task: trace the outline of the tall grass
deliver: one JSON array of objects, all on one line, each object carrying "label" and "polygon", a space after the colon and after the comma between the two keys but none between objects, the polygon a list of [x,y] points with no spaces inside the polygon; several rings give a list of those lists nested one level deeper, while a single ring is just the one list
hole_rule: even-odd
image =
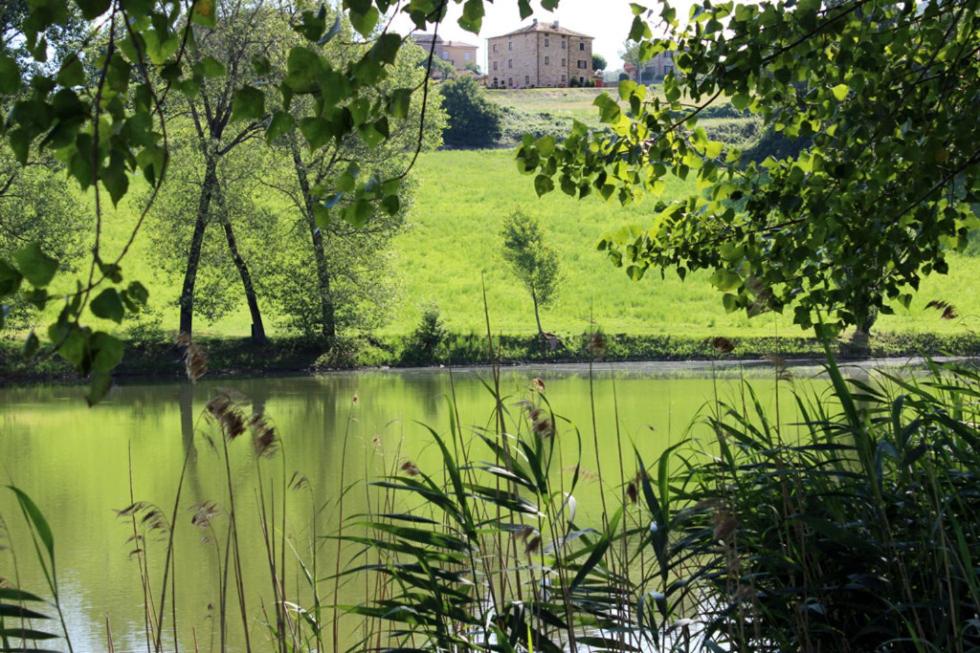
[{"label": "tall grass", "polygon": [[[530,379],[524,397],[503,397],[494,372],[485,383],[492,409],[483,426],[468,430],[451,393],[446,432],[423,426],[440,455],[426,467],[378,445],[381,476],[364,488],[340,479],[333,512],[341,516],[343,498],[355,487],[370,493],[366,511],[342,515],[340,528],[328,528],[308,478],[287,475],[286,449],[269,419],[228,394],[216,394],[206,409],[216,465],[225,474],[226,496],[190,508],[218,563],[218,650],[335,651],[608,651],[967,651],[980,649],[980,477],[980,373],[969,367],[931,365],[926,376],[908,377],[877,373],[872,379],[847,378],[831,359],[825,369],[831,385],[824,395],[796,389],[789,375],[777,373],[784,391],[795,394],[797,418],[770,415],[747,382],[732,403],[717,399],[705,413],[710,439],[679,439],[654,461],[644,461],[616,427],[604,441],[583,435],[550,404],[544,382]],[[136,501],[120,513],[130,521],[146,614],[146,651],[179,650],[178,642],[199,641],[197,631],[177,622],[178,578],[173,534],[182,505],[180,481],[170,512]],[[54,534],[36,505],[16,493],[40,563],[49,571],[49,603],[16,584],[0,588],[0,651],[69,646],[67,628],[50,627],[62,612],[54,563]],[[618,469],[603,468],[604,513],[593,521],[579,514],[585,452],[598,446],[617,446]],[[232,481],[232,463],[246,455],[255,459],[255,508]],[[286,492],[311,491],[310,521],[293,524],[286,513]],[[259,542],[267,570],[242,568],[240,551],[246,540]],[[343,584],[363,586],[364,602],[342,605]],[[247,509],[258,515],[259,534],[238,531]],[[337,561],[325,574],[320,557],[322,545],[333,545]],[[153,579],[150,548],[163,565]],[[247,451],[237,444],[247,435],[253,446]],[[285,582],[297,568],[296,583]]]}]

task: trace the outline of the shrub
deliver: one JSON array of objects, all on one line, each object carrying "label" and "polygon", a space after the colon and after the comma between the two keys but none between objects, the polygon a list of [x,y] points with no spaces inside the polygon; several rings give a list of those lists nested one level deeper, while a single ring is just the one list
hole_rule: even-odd
[{"label": "shrub", "polygon": [[415,331],[409,338],[402,356],[402,362],[406,364],[431,364],[435,362],[438,350],[448,336],[441,319],[440,312],[436,306],[426,306],[419,324]]},{"label": "shrub", "polygon": [[502,114],[499,107],[486,99],[484,91],[477,81],[471,77],[466,76],[444,82],[440,87],[443,97],[444,106],[448,116],[448,124],[443,136],[445,145],[454,148],[490,148],[496,145],[501,135]]}]

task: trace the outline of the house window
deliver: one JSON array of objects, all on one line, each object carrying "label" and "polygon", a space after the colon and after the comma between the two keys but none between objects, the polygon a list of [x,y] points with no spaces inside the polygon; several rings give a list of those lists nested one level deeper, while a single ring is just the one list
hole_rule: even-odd
[{"label": "house window", "polygon": [[546,65],[550,65],[550,58],[549,56],[545,56],[544,59],[544,64]]},{"label": "house window", "polygon": [[448,51],[443,51],[441,54],[442,58],[447,61],[450,60],[450,55]]},{"label": "house window", "polygon": [[513,87],[513,78],[508,78],[508,86]]},{"label": "house window", "polygon": [[579,60],[576,66],[580,69],[586,69],[587,67],[587,62],[583,60]]},{"label": "house window", "polygon": [[566,60],[567,59],[563,58],[561,60],[561,66],[564,67],[566,66]]},{"label": "house window", "polygon": [[567,75],[563,74],[561,76],[561,83],[564,84],[567,82],[566,76]]},{"label": "house window", "polygon": [[525,85],[530,85],[530,79],[529,75],[526,75],[525,78]]},{"label": "house window", "polygon": [[508,62],[508,68],[511,69],[513,68],[513,63],[512,59],[509,59]]},{"label": "house window", "polygon": [[498,85],[498,78],[496,77],[494,77],[493,82],[493,86],[495,89]]},{"label": "house window", "polygon": [[584,77],[580,76],[579,79],[580,84],[584,84],[585,80]]},{"label": "house window", "polygon": [[585,44],[584,42],[580,42],[579,45],[579,50],[581,51],[585,51]]},{"label": "house window", "polygon": [[498,70],[498,63],[499,62],[495,61],[493,63],[493,70],[496,71]]},{"label": "house window", "polygon": [[564,35],[562,38],[561,45],[561,49],[565,50],[566,48],[566,43]]},{"label": "house window", "polygon": [[464,61],[471,61],[473,58],[473,53],[469,52],[465,52],[464,55]]},{"label": "house window", "polygon": [[664,71],[664,76],[672,72],[673,68],[671,65],[665,65],[663,69]]},{"label": "house window", "polygon": [[546,37],[544,40],[544,47],[548,48],[549,46],[550,48],[550,42],[549,38]]},{"label": "house window", "polygon": [[508,50],[512,50],[513,49],[513,45],[512,41],[508,41]]}]

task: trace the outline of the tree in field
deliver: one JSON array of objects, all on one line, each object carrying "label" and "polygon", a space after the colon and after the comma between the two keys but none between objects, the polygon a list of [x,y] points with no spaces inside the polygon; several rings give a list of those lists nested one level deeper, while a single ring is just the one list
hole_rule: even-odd
[{"label": "tree in field", "polygon": [[464,76],[441,84],[440,88],[444,107],[448,117],[448,126],[443,136],[446,145],[455,148],[489,148],[495,146],[501,135],[502,112],[498,106],[486,99],[485,92],[478,82],[471,77]]},{"label": "tree in field", "polygon": [[593,54],[592,59],[592,69],[597,72],[604,71],[607,67],[607,60],[602,55],[598,54]]},{"label": "tree in field", "polygon": [[[63,269],[71,269],[83,253],[87,225],[85,214],[64,178],[64,174],[57,162],[49,158],[45,160],[31,158],[26,166],[21,166],[5,144],[0,144],[0,258],[14,258],[18,252],[37,244],[46,253],[59,261]],[[0,306],[0,327],[6,322],[23,327],[30,313],[29,300],[25,298],[10,305],[5,313]]]},{"label": "tree in field", "polygon": [[[210,196],[203,218],[205,234],[200,241],[194,278],[193,316],[211,324],[233,311],[245,301],[239,269],[247,259],[250,280],[254,274],[258,281],[263,275],[257,256],[267,255],[269,239],[258,236],[264,232],[266,238],[275,232],[267,229],[272,217],[254,202],[259,189],[259,175],[264,169],[255,163],[263,158],[261,141],[250,139],[221,157],[216,164],[209,188]],[[188,258],[196,232],[193,227],[199,215],[201,195],[208,169],[198,144],[198,135],[189,123],[176,123],[172,135],[172,152],[167,186],[156,198],[148,219],[148,238],[153,245],[151,251],[160,278],[179,279],[186,274]],[[232,226],[233,250],[229,247],[224,225]],[[253,287],[258,304],[260,292],[257,282]],[[176,307],[181,308],[181,295],[176,294]],[[242,261],[233,260],[236,253]]]},{"label": "tree in field", "polygon": [[[278,218],[282,227],[277,239],[286,255],[279,257],[267,274],[276,290],[269,295],[286,317],[288,325],[310,335],[333,338],[345,329],[367,329],[381,324],[388,315],[393,292],[387,252],[392,236],[401,228],[415,188],[407,183],[381,201],[358,199],[353,192],[358,183],[374,183],[397,174],[419,148],[426,150],[438,147],[446,121],[445,114],[436,103],[426,107],[423,122],[421,101],[413,101],[409,92],[398,96],[399,109],[380,125],[373,146],[367,146],[361,137],[332,138],[330,133],[316,134],[312,125],[299,122],[306,100],[295,99],[290,120],[271,142],[265,174],[260,175],[260,183],[288,201],[289,213],[300,220]],[[426,82],[419,64],[428,55],[417,45],[400,50],[389,77],[378,90],[413,87]],[[349,44],[354,32],[344,18],[326,16],[337,25],[337,37],[320,48],[327,65],[338,67],[362,54]],[[303,139],[325,139],[324,146],[312,149],[303,145]]]},{"label": "tree in field", "polygon": [[[682,278],[691,270],[708,269],[728,311],[792,311],[796,324],[829,335],[851,325],[866,334],[878,313],[892,313],[896,305],[908,306],[924,275],[947,272],[946,252],[965,247],[980,193],[980,120],[974,120],[980,86],[980,3],[975,0],[932,0],[917,3],[878,0],[806,1],[790,4],[696,4],[689,22],[681,25],[669,4],[656,13],[635,4],[631,54],[641,63],[662,52],[673,51],[676,68],[664,78],[663,98],[630,81],[620,82],[619,95],[628,108],[606,95],[597,99],[603,130],[576,125],[565,142],[528,139],[518,156],[526,173],[536,172],[535,186],[541,194],[557,187],[578,198],[594,192],[627,204],[645,193],[660,194],[667,175],[696,179],[700,193],[661,203],[649,224],[623,229],[600,244],[635,279],[652,267],[675,269]],[[699,115],[722,97],[760,117],[765,131],[772,129],[803,147],[747,166],[738,151],[711,140],[697,123]],[[653,37],[654,27],[667,36]]]},{"label": "tree in field", "polygon": [[221,0],[215,4],[219,20],[216,29],[197,26],[186,55],[199,86],[183,88],[187,115],[197,139],[188,146],[197,148],[202,172],[197,197],[180,298],[180,333],[191,335],[193,328],[195,287],[207,230],[213,218],[215,227],[220,229],[241,281],[252,322],[252,340],[258,344],[266,341],[265,330],[252,275],[239,247],[229,212],[219,207],[214,211],[211,207],[220,201],[221,185],[218,177],[221,160],[235,149],[264,131],[266,117],[260,87],[274,82],[269,55],[277,36],[287,30],[287,16],[265,1]]},{"label": "tree in field", "polygon": [[555,251],[546,245],[539,222],[534,218],[516,211],[506,221],[503,232],[503,256],[511,265],[516,275],[530,293],[539,337],[544,341],[546,337],[540,318],[540,308],[553,302],[556,296],[560,279],[558,255]]}]

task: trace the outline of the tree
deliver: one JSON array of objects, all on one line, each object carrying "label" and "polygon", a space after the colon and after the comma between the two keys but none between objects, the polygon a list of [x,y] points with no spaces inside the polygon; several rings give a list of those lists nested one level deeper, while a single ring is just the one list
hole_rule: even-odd
[{"label": "tree", "polygon": [[[980,121],[962,119],[975,113],[975,99],[980,91],[980,32],[976,28],[980,13],[978,0],[932,0],[922,3],[875,0],[844,0],[826,4],[813,0],[786,6],[767,1],[755,5],[699,4],[692,9],[693,20],[682,26],[668,4],[657,14],[636,5],[632,34],[641,63],[664,51],[674,51],[676,67],[664,80],[664,99],[631,82],[621,81],[619,92],[629,111],[607,95],[597,99],[603,131],[577,124],[564,142],[526,140],[518,156],[525,172],[536,173],[535,186],[542,194],[556,187],[580,198],[592,192],[627,203],[644,193],[659,193],[666,175],[695,176],[703,192],[661,204],[650,225],[626,229],[603,240],[600,246],[635,279],[652,267],[675,269],[682,278],[691,270],[708,269],[727,309],[754,313],[791,308],[795,323],[827,335],[850,325],[867,332],[878,312],[891,313],[895,304],[908,305],[923,276],[947,271],[946,251],[965,246],[980,188]],[[738,152],[710,140],[696,122],[703,110],[726,95],[737,109],[756,113],[765,125],[792,139],[813,139],[800,153],[745,166]],[[652,19],[668,34],[654,38]]]},{"label": "tree", "polygon": [[[51,159],[31,159],[25,167],[18,164],[9,148],[0,143],[0,258],[14,258],[17,252],[36,244],[45,252],[60,262],[60,267],[70,271],[83,253],[82,237],[87,224],[86,217],[65,180],[58,162]],[[30,299],[26,296],[9,307],[7,316],[0,307],[0,327],[5,321],[23,327],[30,312]]]},{"label": "tree", "polygon": [[[368,328],[384,321],[393,291],[386,252],[392,236],[401,228],[415,188],[409,184],[401,185],[397,193],[380,202],[355,197],[352,191],[359,182],[389,178],[404,166],[422,137],[423,150],[437,148],[447,119],[439,106],[425,107],[418,101],[409,101],[400,113],[387,122],[388,137],[370,148],[354,136],[335,139],[321,149],[302,148],[302,135],[292,128],[276,140],[260,182],[288,198],[300,221],[284,220],[285,229],[277,236],[288,256],[278,257],[268,275],[277,285],[271,296],[289,318],[289,324],[307,334],[333,338],[343,329]],[[419,64],[427,55],[416,45],[399,51],[389,78],[380,87],[379,91],[427,83]],[[339,16],[339,38],[323,47],[324,59],[337,67],[360,53],[349,45],[353,29]],[[303,100],[296,100],[292,113],[297,120],[305,109]],[[318,199],[326,193],[327,201]]]},{"label": "tree", "polygon": [[520,212],[515,212],[506,221],[503,233],[504,258],[510,263],[515,273],[531,295],[539,338],[543,341],[547,338],[540,319],[540,308],[553,302],[557,293],[559,281],[559,265],[557,253],[545,244],[543,232],[537,220]]},{"label": "tree", "polygon": [[286,29],[285,16],[261,0],[248,3],[238,0],[223,0],[215,4],[219,20],[216,28],[192,27],[194,35],[187,52],[187,60],[198,77],[199,87],[184,94],[203,170],[180,298],[180,332],[189,336],[192,332],[196,280],[209,218],[215,217],[224,234],[230,256],[240,277],[252,320],[252,340],[260,345],[267,340],[252,275],[240,251],[229,212],[220,206],[212,212],[212,204],[223,202],[218,174],[221,160],[236,148],[264,131],[265,113],[258,86],[273,83],[268,55],[276,36]]},{"label": "tree", "polygon": [[592,69],[595,71],[604,71],[607,67],[607,60],[602,55],[598,54],[593,54],[592,59]]},{"label": "tree", "polygon": [[443,136],[446,146],[457,148],[489,148],[496,145],[502,133],[501,128],[502,113],[499,106],[487,100],[484,91],[477,81],[469,76],[443,82],[440,86],[444,107],[448,117],[448,126]]},{"label": "tree", "polygon": [[[260,194],[259,178],[266,170],[255,163],[263,158],[261,141],[250,139],[216,160],[212,178],[206,186],[210,195],[205,213],[201,214],[201,197],[208,172],[206,158],[198,144],[198,136],[193,126],[184,121],[176,121],[172,133],[172,153],[167,185],[157,195],[147,223],[155,266],[166,279],[179,279],[187,274],[188,255],[193,249],[194,236],[201,235],[195,228],[200,215],[204,228],[196,253],[194,276],[193,317],[213,323],[246,301],[238,263],[234,258],[236,252],[242,263],[248,259],[249,278],[263,276],[263,270],[258,269],[256,257],[267,254],[274,229],[268,228],[275,216],[257,205],[255,197]],[[232,226],[233,250],[228,245],[224,225]],[[175,300],[178,311],[182,308],[180,288]],[[254,241],[262,242],[265,246],[253,246]],[[252,287],[258,302],[257,286]]]}]

